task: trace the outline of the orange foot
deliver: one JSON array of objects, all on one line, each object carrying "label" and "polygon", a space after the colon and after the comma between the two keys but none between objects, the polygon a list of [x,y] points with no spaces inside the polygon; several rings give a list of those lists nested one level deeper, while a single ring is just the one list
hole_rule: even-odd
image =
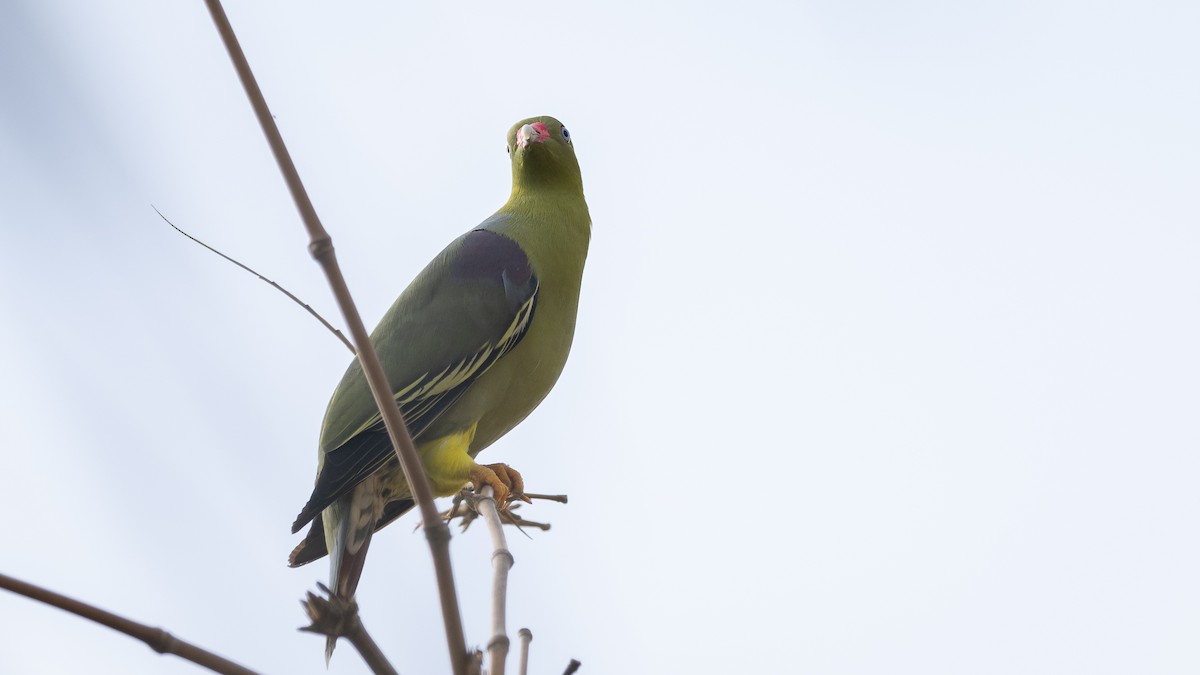
[{"label": "orange foot", "polygon": [[488,465],[473,464],[470,473],[470,480],[477,494],[485,485],[493,488],[495,501],[502,507],[514,498],[531,504],[531,499],[525,496],[523,479],[518,471],[502,463]]}]

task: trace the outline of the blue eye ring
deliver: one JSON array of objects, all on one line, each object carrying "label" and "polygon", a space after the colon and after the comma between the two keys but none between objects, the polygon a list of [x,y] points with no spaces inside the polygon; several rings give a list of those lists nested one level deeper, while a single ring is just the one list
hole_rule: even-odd
[{"label": "blue eye ring", "polygon": [[571,141],[570,133],[565,126],[561,128],[561,135],[569,144]]}]

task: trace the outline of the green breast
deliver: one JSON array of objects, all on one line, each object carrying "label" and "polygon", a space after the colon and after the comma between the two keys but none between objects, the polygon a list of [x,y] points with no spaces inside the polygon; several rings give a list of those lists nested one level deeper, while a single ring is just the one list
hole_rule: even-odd
[{"label": "green breast", "polygon": [[513,213],[494,227],[495,231],[517,240],[529,256],[539,281],[538,299],[531,327],[521,342],[478,379],[457,403],[428,428],[426,439],[460,431],[478,420],[479,425],[469,452],[474,456],[513,428],[532,412],[551,390],[565,366],[573,338],[582,275],[590,237],[590,219],[582,199],[577,198],[547,209],[543,199],[536,215],[521,211],[522,202],[510,203]]}]

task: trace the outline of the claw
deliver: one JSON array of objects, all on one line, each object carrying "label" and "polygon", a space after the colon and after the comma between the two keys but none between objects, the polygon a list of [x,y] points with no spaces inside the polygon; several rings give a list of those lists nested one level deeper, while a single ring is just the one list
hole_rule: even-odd
[{"label": "claw", "polygon": [[531,503],[531,500],[524,494],[524,483],[523,478],[519,472],[507,465],[501,464],[488,465],[510,489],[510,493],[506,502],[510,502],[514,499],[518,499],[527,503]]},{"label": "claw", "polygon": [[474,464],[470,473],[470,480],[476,492],[486,485],[493,487],[496,502],[501,508],[514,499],[530,502],[529,498],[524,494],[524,482],[519,472],[503,463],[487,465]]}]

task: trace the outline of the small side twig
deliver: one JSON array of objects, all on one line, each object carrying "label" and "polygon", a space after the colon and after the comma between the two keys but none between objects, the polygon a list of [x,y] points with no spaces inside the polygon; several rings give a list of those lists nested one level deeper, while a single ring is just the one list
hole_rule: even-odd
[{"label": "small side twig", "polygon": [[[456,495],[449,509],[440,513],[440,518],[444,521],[449,522],[455,518],[461,518],[461,530],[465,532],[480,515],[472,505],[478,499],[471,488],[466,487]],[[528,520],[515,513],[521,507],[521,503],[511,503],[498,513],[502,524],[516,526],[520,531],[527,526],[545,531],[551,530],[551,524]],[[524,495],[534,500],[539,499],[564,503],[568,502],[568,495],[554,495],[528,494]],[[418,523],[415,528],[419,528],[423,525]]]},{"label": "small side twig", "polygon": [[151,205],[161,218],[174,229],[187,238],[260,279],[282,293],[304,309],[332,333],[349,349],[352,354],[356,353],[354,346],[345,336],[342,332],[333,326],[309,305],[273,280],[267,278],[255,270],[192,235],[176,225],[154,206]]},{"label": "small side twig", "polygon": [[572,675],[579,670],[581,666],[581,662],[572,658],[567,667],[564,671],[563,675]]},{"label": "small side twig", "polygon": [[141,641],[159,654],[172,654],[223,675],[257,675],[256,672],[197,646],[179,639],[162,629],[145,625],[24,581],[0,573],[0,587],[31,599],[50,605],[105,626]]},{"label": "small side twig", "polygon": [[504,675],[506,661],[510,644],[506,631],[506,598],[508,574],[515,561],[507,546],[499,511],[494,498],[493,487],[485,485],[481,490],[475,506],[480,516],[488,526],[494,549],[492,557],[493,568],[492,609],[492,636],[487,645],[489,675]]},{"label": "small side twig", "polygon": [[525,493],[525,496],[532,500],[541,500],[552,501],[565,504],[568,504],[568,495],[563,494],[561,495],[553,495],[530,493]]},{"label": "small side twig", "polygon": [[532,632],[527,628],[521,628],[518,632],[520,647],[519,658],[518,675],[527,675],[528,667],[529,650],[532,639]]},{"label": "small side twig", "polygon": [[399,675],[396,671],[366,629],[359,616],[357,604],[353,599],[346,600],[332,593],[325,584],[317,583],[322,595],[310,591],[302,604],[311,621],[310,626],[300,628],[301,631],[311,632],[336,638],[345,636],[360,654],[375,675]]}]

